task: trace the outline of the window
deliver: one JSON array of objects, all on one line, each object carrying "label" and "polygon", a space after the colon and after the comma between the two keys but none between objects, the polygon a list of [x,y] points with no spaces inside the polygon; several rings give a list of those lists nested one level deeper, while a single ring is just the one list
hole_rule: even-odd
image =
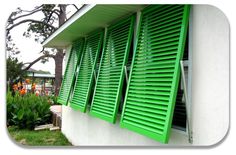
[{"label": "window", "polygon": [[130,45],[133,33],[134,19],[134,15],[127,18],[117,22],[113,24],[107,28],[107,34],[105,40],[104,46],[97,78],[92,102],[90,110],[90,114],[110,122],[115,123],[117,111],[119,106],[120,100],[124,79],[124,66],[126,65],[130,49]]},{"label": "window", "polygon": [[102,31],[100,30],[99,32],[95,32],[90,35],[86,38],[85,45],[82,58],[80,65],[79,63],[77,78],[76,76],[75,86],[70,104],[71,107],[76,110],[79,110],[85,113],[87,105],[90,99],[91,89],[94,83],[94,76],[96,76],[95,69],[100,52],[101,47],[103,38],[103,29]]},{"label": "window", "polygon": [[142,11],[140,27],[139,28],[138,41],[132,64],[123,110],[121,118],[121,127],[123,127],[147,136],[161,142],[167,143],[169,138],[169,134],[172,123],[172,119],[174,110],[180,75],[180,65],[179,63],[183,56],[187,31],[189,11],[189,6],[185,5],[153,5],[146,8]]},{"label": "window", "polygon": [[[185,43],[188,30],[188,22],[190,6],[186,5],[150,5],[141,11],[140,21],[137,30],[137,41],[134,46],[132,40],[135,18],[134,14],[111,25],[106,28],[101,58],[99,58],[99,53],[101,45],[101,33],[90,35],[86,40],[82,58],[78,68],[78,72],[75,84],[74,92],[70,101],[70,106],[76,110],[86,112],[86,107],[91,101],[90,112],[91,115],[115,124],[117,111],[121,110],[120,126],[144,135],[161,142],[167,143],[169,139],[169,135],[171,127],[177,128],[186,131],[186,114],[183,96],[183,89],[181,84],[180,65],[180,60],[187,60],[188,56],[188,43]],[[97,76],[94,88],[92,85],[93,78],[95,71]],[[126,70],[129,75],[127,83],[126,81]],[[65,75],[73,75],[66,70]],[[70,57],[67,66],[70,66],[71,62]],[[64,92],[65,87],[61,87],[61,92]],[[67,84],[63,81],[63,86],[70,86]],[[92,90],[93,94],[90,97]],[[100,63],[98,68],[98,62]]]},{"label": "window", "polygon": [[69,58],[67,62],[66,68],[63,79],[60,90],[58,98],[58,103],[60,103],[66,105],[67,105],[68,100],[70,95],[71,89],[74,82],[75,74],[77,67],[77,65],[81,57],[81,52],[82,54],[84,40],[82,39],[80,39],[73,44],[72,49],[70,53]]}]

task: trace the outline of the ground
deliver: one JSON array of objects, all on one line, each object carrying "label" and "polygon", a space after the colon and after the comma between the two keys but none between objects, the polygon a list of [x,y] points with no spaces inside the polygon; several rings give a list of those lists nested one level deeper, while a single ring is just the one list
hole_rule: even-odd
[{"label": "ground", "polygon": [[16,141],[21,144],[25,145],[36,146],[71,146],[71,145],[64,135],[59,131],[51,131],[47,130],[37,131],[32,131],[25,129],[19,129],[15,127],[8,127],[8,130],[10,134],[9,136],[10,136]]}]

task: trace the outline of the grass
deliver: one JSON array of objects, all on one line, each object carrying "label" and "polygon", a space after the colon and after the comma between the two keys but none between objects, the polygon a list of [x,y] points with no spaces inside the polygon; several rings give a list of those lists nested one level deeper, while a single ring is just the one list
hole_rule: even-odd
[{"label": "grass", "polygon": [[59,131],[53,131],[45,130],[37,131],[33,131],[25,129],[19,129],[16,127],[8,127],[8,130],[13,139],[21,144],[25,145],[36,146],[71,146],[71,145],[64,135]]}]

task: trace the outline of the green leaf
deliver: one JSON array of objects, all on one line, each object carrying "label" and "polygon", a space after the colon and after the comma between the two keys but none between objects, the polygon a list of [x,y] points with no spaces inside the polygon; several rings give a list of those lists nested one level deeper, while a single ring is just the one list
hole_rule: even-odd
[{"label": "green leaf", "polygon": [[24,114],[24,110],[22,109],[20,109],[17,114],[18,119],[21,120],[23,118]]}]

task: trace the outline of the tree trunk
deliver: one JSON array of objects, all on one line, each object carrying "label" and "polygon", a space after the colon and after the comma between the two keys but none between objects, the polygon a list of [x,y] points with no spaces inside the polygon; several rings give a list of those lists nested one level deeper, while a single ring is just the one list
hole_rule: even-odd
[{"label": "tree trunk", "polygon": [[67,5],[61,4],[59,5],[60,9],[59,20],[59,28],[66,20],[66,9]]},{"label": "tree trunk", "polygon": [[[62,80],[62,74],[63,60],[64,56],[63,51],[62,49],[57,49],[57,52],[54,59],[55,59],[55,95],[58,96]],[[68,5],[64,5],[62,4],[58,6],[60,7],[59,21],[59,28],[66,20],[66,6]]]},{"label": "tree trunk", "polygon": [[62,79],[62,73],[63,61],[64,53],[63,55],[63,50],[61,49],[57,49],[57,52],[54,58],[55,62],[55,84],[54,82],[55,86],[55,95],[58,95],[59,94],[59,90],[61,85]]}]

